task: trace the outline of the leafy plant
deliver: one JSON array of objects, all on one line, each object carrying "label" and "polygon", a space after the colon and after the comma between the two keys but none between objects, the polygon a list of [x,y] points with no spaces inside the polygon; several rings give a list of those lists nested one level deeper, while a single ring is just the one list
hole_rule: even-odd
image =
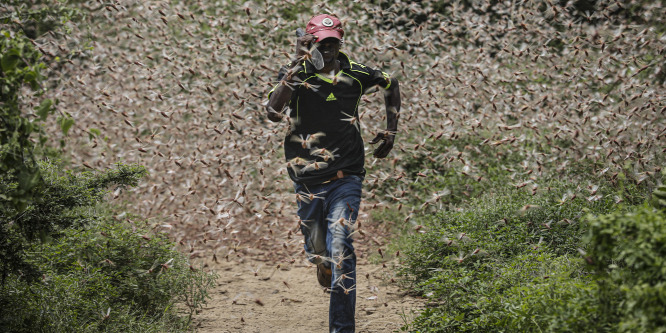
[{"label": "leafy plant", "polygon": [[619,332],[648,332],[666,331],[666,322],[663,315],[663,310],[666,306],[666,251],[666,216],[663,212],[647,206],[642,206],[631,212],[621,213],[621,212],[604,215],[588,217],[590,228],[586,239],[589,243],[589,259],[598,274],[603,280],[605,287],[598,292],[601,300],[607,300],[610,296],[619,295],[619,300],[615,302],[607,302],[607,315],[617,317],[619,321]]},{"label": "leafy plant", "polygon": [[[97,216],[86,208],[96,204],[101,201],[109,186],[116,186],[122,188],[136,185],[139,179],[147,172],[144,167],[119,165],[117,168],[98,175],[88,172],[78,175],[68,172],[64,176],[57,166],[51,163],[45,162],[39,164],[39,174],[43,176],[43,182],[38,196],[34,198],[32,204],[20,211],[12,206],[0,206],[0,227],[3,231],[0,237],[0,256],[3,260],[1,271],[3,279],[12,271],[19,271],[30,281],[39,275],[39,271],[34,267],[28,264],[24,257],[24,248],[37,239],[46,240],[53,237],[57,237],[57,233],[71,227],[83,227],[95,221]],[[11,181],[11,177],[2,177],[0,181],[0,192],[6,193],[22,185],[17,182]]]},{"label": "leafy plant", "polygon": [[[54,110],[57,101],[50,99],[41,99],[44,91],[42,84],[45,79],[44,72],[47,67],[42,54],[35,46],[33,39],[59,27],[65,22],[77,15],[76,11],[60,4],[49,6],[38,6],[34,8],[22,2],[8,1],[9,15],[0,17],[0,172],[16,180],[19,185],[0,195],[0,205],[12,204],[19,211],[24,210],[31,201],[42,181],[36,162],[35,149],[45,144],[48,139],[41,125]],[[33,105],[39,105],[33,110],[23,110],[24,102],[20,101],[21,91],[26,86],[33,94],[30,98],[34,98]],[[70,117],[64,115],[59,118],[59,123],[63,132],[67,133],[73,122]],[[38,135],[38,140],[34,141],[33,135]]]},{"label": "leafy plant", "polygon": [[146,229],[107,216],[94,225],[84,230],[68,229],[57,238],[45,243],[34,243],[27,252],[27,260],[42,272],[41,282],[29,283],[17,276],[12,276],[1,297],[7,307],[3,307],[0,325],[12,331],[48,331],[53,332],[96,331],[100,330],[108,332],[186,330],[189,319],[179,317],[177,304],[186,305],[190,315],[200,308],[207,297],[206,290],[211,287],[216,276],[190,266],[185,254],[178,252],[165,235],[152,234]]},{"label": "leafy plant", "polygon": [[[143,167],[122,165],[103,173],[85,172],[79,175],[61,171],[59,167],[50,163],[40,163],[40,173],[45,177],[41,197],[21,213],[11,209],[1,211],[3,234],[1,232],[3,281],[0,291],[0,326],[10,331],[22,332],[45,331],[51,332],[100,330],[113,332],[186,330],[189,321],[179,316],[176,304],[185,306],[191,315],[205,303],[207,291],[213,284],[215,276],[190,265],[185,254],[179,252],[166,235],[153,233],[136,217],[117,218],[103,202],[108,187],[115,186],[121,188],[135,185],[146,172]],[[0,183],[4,187],[15,186],[5,181]]]},{"label": "leafy plant", "polygon": [[[1,66],[0,77],[0,123],[2,130],[0,134],[0,172],[13,177],[18,180],[18,185],[9,192],[4,192],[0,200],[11,203],[20,210],[26,207],[31,197],[32,190],[39,185],[39,175],[32,152],[34,144],[30,140],[30,134],[41,132],[37,123],[22,115],[18,102],[18,91],[23,85],[27,85],[36,90],[40,88],[40,83],[43,78],[40,73],[46,66],[39,61],[40,55],[26,39],[4,30],[0,33],[0,62]],[[53,101],[47,99],[43,101],[35,112],[40,116],[36,121],[44,120],[52,110]],[[42,143],[47,139],[43,136],[39,138]]]},{"label": "leafy plant", "polygon": [[654,207],[658,208],[659,209],[666,210],[666,185],[661,185],[655,189],[652,194],[652,200]]},{"label": "leafy plant", "polygon": [[[594,215],[616,211],[612,186],[595,189],[599,197],[583,198],[572,196],[577,185],[554,181],[546,185],[547,189],[536,193],[502,187],[486,188],[483,194],[464,207],[417,218],[425,231],[409,237],[405,243],[402,273],[405,278],[418,293],[427,297],[430,307],[415,319],[411,327],[415,330],[446,332],[511,331],[610,331],[617,320],[604,315],[604,304],[599,302],[597,296],[602,287],[579,253],[584,244],[583,238],[588,232],[584,211]],[[620,298],[617,294],[609,294],[608,299],[615,303]]]}]

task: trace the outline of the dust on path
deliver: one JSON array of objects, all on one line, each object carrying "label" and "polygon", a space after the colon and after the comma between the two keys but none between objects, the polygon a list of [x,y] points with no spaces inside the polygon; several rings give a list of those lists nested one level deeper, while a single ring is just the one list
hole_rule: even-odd
[{"label": "dust on path", "polygon": [[[246,260],[242,262],[236,261],[209,263],[211,269],[219,273],[218,286],[209,292],[212,298],[194,320],[194,328],[198,332],[328,332],[328,313],[329,297],[318,284],[316,278],[316,267],[304,260],[287,265],[281,264],[279,268],[258,260]],[[357,282],[356,332],[396,332],[417,314],[423,303],[420,299],[409,296],[387,277],[389,268],[368,262],[360,257],[357,266]]]}]

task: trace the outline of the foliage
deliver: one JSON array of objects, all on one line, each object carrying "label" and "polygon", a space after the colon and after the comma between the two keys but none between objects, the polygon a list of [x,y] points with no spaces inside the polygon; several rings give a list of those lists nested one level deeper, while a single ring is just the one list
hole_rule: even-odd
[{"label": "foliage", "polygon": [[[50,51],[48,46],[70,31],[69,20],[80,18],[79,12],[67,6],[67,2],[19,1],[10,0],[3,3],[2,7],[9,10],[0,19],[0,266],[2,277],[0,288],[0,330],[16,332],[129,331],[161,332],[187,329],[189,320],[179,317],[179,309],[188,308],[190,314],[200,308],[215,277],[189,264],[186,255],[179,253],[165,235],[154,234],[140,223],[111,217],[111,209],[103,204],[109,188],[114,187],[119,191],[136,185],[146,173],[145,167],[120,164],[104,172],[65,172],[62,166],[45,159],[56,155],[47,143],[55,136],[45,134],[45,121],[55,112],[58,101],[55,97],[43,98],[46,91],[57,82],[47,82],[47,76],[62,68],[60,61],[76,58],[76,50],[68,51],[60,46]],[[61,133],[67,135],[75,121],[66,111],[58,110],[57,124]],[[55,38],[43,43],[45,33]],[[89,133],[99,136],[101,132],[92,128]]]},{"label": "foliage", "polygon": [[491,331],[524,332],[536,331],[563,332],[604,331],[608,323],[599,321],[599,306],[594,297],[598,287],[591,278],[578,272],[581,268],[580,260],[566,256],[556,257],[544,251],[535,250],[516,256],[505,262],[497,262],[489,261],[466,267],[453,265],[429,280],[423,287],[427,288],[425,294],[431,305],[412,323],[413,330],[432,332],[470,332]]},{"label": "foliage", "polygon": [[[595,232],[588,221],[598,215],[611,213],[622,214],[634,206],[618,206],[616,202],[635,202],[639,197],[646,198],[646,188],[605,180],[594,180],[599,185],[585,190],[594,192],[589,197],[572,195],[581,191],[581,184],[586,184],[590,179],[584,163],[577,166],[575,162],[566,179],[579,179],[578,183],[566,182],[547,175],[542,178],[554,180],[543,183],[537,191],[501,186],[501,178],[507,179],[507,173],[497,175],[497,179],[487,187],[476,186],[471,190],[480,195],[465,202],[451,204],[433,214],[416,217],[416,222],[423,225],[422,232],[402,239],[404,282],[428,299],[429,307],[407,327],[413,331],[454,332],[503,331],[593,332],[616,331],[622,319],[617,317],[619,304],[632,301],[621,291],[628,289],[615,286],[589,267],[590,256],[579,257],[589,241],[585,240],[586,234]],[[651,305],[638,305],[631,310],[644,309],[662,309],[663,305],[649,303]],[[656,245],[640,255],[649,257],[660,255]],[[627,321],[639,320],[627,310]],[[434,178],[446,183],[446,175],[439,175]],[[622,271],[629,277],[635,270],[630,268]],[[635,324],[627,331],[640,331]],[[506,162],[507,169],[514,164]],[[655,230],[646,224],[646,230]]]},{"label": "foliage", "polygon": [[[0,327],[19,332],[46,331],[52,332],[71,331],[161,331],[187,328],[187,322],[179,318],[174,304],[184,304],[191,312],[199,309],[206,298],[206,290],[211,287],[215,276],[190,266],[185,255],[178,252],[165,235],[152,233],[138,222],[133,222],[128,218],[120,220],[111,216],[110,209],[102,204],[109,186],[121,188],[134,185],[146,172],[143,167],[121,165],[104,173],[85,172],[79,175],[60,171],[58,167],[50,163],[40,163],[41,174],[45,176],[40,200],[34,202],[23,212],[5,208],[0,215],[3,223],[2,243],[3,282],[0,294]],[[5,182],[0,182],[3,188],[13,186]]]},{"label": "foliage", "polygon": [[186,329],[187,322],[180,318],[175,304],[186,304],[191,313],[199,308],[207,296],[206,291],[214,283],[214,276],[190,266],[185,254],[178,252],[165,235],[151,234],[144,228],[137,228],[129,222],[119,222],[107,216],[85,230],[69,229],[53,241],[32,244],[26,259],[43,273],[41,281],[29,284],[18,276],[11,276],[2,296],[5,304],[0,322],[0,326],[19,332],[45,331],[49,332],[102,331],[116,332],[182,330]]},{"label": "foliage", "polygon": [[[90,172],[86,172],[79,175],[68,172],[62,175],[57,166],[49,162],[39,163],[39,172],[43,177],[43,182],[39,189],[39,194],[25,210],[19,211],[11,205],[0,205],[0,227],[3,231],[0,237],[0,256],[3,260],[2,274],[3,280],[12,271],[20,271],[28,279],[32,281],[40,272],[26,263],[23,248],[37,237],[43,240],[56,236],[59,231],[72,227],[82,227],[95,221],[97,216],[87,209],[102,200],[109,187],[114,185],[123,188],[127,186],[135,186],[140,178],[146,174],[144,167],[120,165],[115,169],[96,175]],[[15,181],[11,182],[11,177],[1,177],[0,182],[0,192],[7,193],[21,185]]]},{"label": "foliage", "polygon": [[[17,181],[18,186],[0,195],[0,205],[10,203],[20,211],[27,207],[41,184],[41,180],[34,153],[35,149],[45,144],[48,139],[41,125],[54,110],[56,100],[41,97],[45,91],[42,84],[45,79],[44,72],[47,67],[34,39],[44,34],[61,28],[63,24],[78,15],[76,11],[58,3],[48,6],[36,4],[27,4],[21,1],[8,1],[4,6],[10,9],[7,15],[0,18],[0,171]],[[57,120],[65,135],[74,122],[72,118],[64,114]],[[29,114],[21,107],[27,105],[37,105]],[[31,90],[32,96],[21,90],[25,87]],[[38,141],[34,141],[33,135],[39,136]]]},{"label": "foliage", "polygon": [[[18,104],[18,91],[24,84],[28,84],[33,89],[39,89],[39,83],[42,78],[40,74],[44,67],[44,63],[38,63],[39,53],[25,40],[3,30],[0,34],[0,61],[2,65],[0,75],[0,97],[2,101],[0,108],[0,122],[2,129],[0,133],[0,172],[10,175],[18,180],[19,186],[9,192],[4,192],[0,200],[6,201],[10,200],[19,209],[26,208],[33,189],[39,184],[39,175],[32,154],[33,144],[30,140],[30,135],[35,132],[40,132],[39,126],[28,118],[22,116]],[[39,116],[39,120],[45,119],[52,109],[53,101],[46,99],[36,111]],[[42,135],[40,142],[46,141]]]},{"label": "foliage", "polygon": [[91,172],[83,172],[78,174],[68,171],[63,175],[59,174],[58,169],[55,165],[48,163],[40,163],[45,185],[40,192],[40,196],[23,212],[8,210],[9,215],[17,216],[13,221],[15,225],[26,237],[31,238],[39,234],[48,234],[61,228],[82,226],[88,223],[90,218],[85,212],[79,212],[74,208],[94,205],[103,199],[110,186],[114,186],[120,189],[136,186],[139,179],[146,175],[146,171],[144,167],[119,164],[116,168],[98,174]]},{"label": "foliage", "polygon": [[604,280],[604,288],[599,291],[601,300],[607,299],[609,294],[620,294],[620,302],[607,302],[609,309],[619,320],[619,332],[666,332],[666,321],[663,314],[666,303],[666,216],[663,212],[647,206],[643,206],[631,212],[619,213],[588,217],[590,227],[587,237],[589,258],[597,272]]},{"label": "foliage", "polygon": [[[568,189],[560,184],[554,184],[550,191],[535,195],[517,190],[498,190],[489,192],[472,202],[469,207],[461,210],[445,211],[423,218],[428,231],[424,234],[415,236],[425,249],[431,249],[425,252],[412,252],[408,258],[407,264],[416,268],[442,267],[443,262],[448,268],[449,262],[440,258],[452,258],[461,254],[465,257],[475,258],[471,253],[478,249],[497,260],[503,260],[524,252],[531,246],[548,247],[551,253],[559,255],[567,254],[571,255],[576,254],[584,229],[581,223],[583,212],[588,211],[599,213],[610,212],[613,208],[613,199],[608,197],[592,202],[584,198],[562,199],[567,197]],[[412,271],[422,278],[428,278],[429,269]]]},{"label": "foliage", "polygon": [[654,207],[659,209],[666,210],[666,185],[661,185],[653,191],[652,195],[652,199],[653,205]]}]

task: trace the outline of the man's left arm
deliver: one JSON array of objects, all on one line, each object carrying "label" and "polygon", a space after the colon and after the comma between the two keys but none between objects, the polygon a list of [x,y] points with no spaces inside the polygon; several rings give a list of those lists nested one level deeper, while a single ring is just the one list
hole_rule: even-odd
[{"label": "man's left arm", "polygon": [[378,158],[385,158],[393,148],[395,136],[396,135],[400,109],[401,105],[401,100],[398,81],[394,78],[391,78],[391,84],[385,92],[385,100],[387,124],[386,131],[378,133],[376,137],[369,144],[374,144],[380,141],[382,142],[374,151],[373,155]]}]

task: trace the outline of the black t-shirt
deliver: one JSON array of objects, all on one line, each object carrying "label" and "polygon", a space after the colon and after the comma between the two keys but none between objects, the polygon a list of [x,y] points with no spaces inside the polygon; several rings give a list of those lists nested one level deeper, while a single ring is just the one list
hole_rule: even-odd
[{"label": "black t-shirt", "polygon": [[[300,71],[295,74],[298,84],[292,93],[290,104],[291,132],[287,134],[284,140],[285,155],[289,174],[293,181],[309,185],[321,183],[331,178],[341,169],[345,174],[365,175],[364,162],[364,147],[361,135],[358,114],[358,108],[362,95],[376,85],[386,89],[390,87],[390,77],[386,73],[351,61],[347,55],[340,52],[338,58],[342,69],[334,76],[317,73],[309,62],[303,62]],[[278,74],[278,81],[282,80],[286,71],[284,66]],[[277,86],[270,91],[268,97],[272,92]]]}]

